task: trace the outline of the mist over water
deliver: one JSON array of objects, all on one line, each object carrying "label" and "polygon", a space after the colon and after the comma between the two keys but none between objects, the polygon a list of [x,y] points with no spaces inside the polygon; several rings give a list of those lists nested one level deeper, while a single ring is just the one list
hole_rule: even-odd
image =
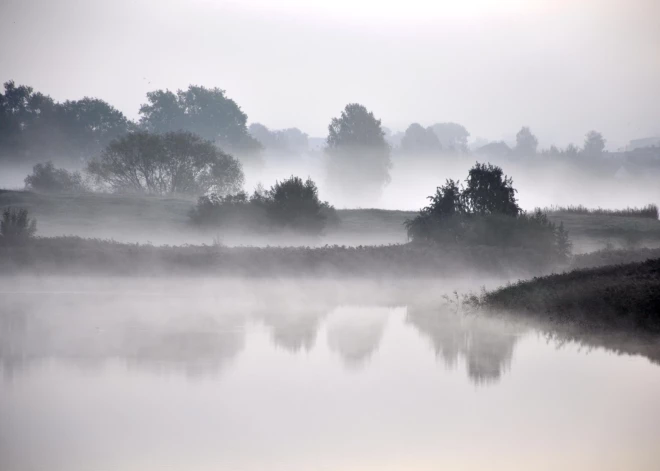
[{"label": "mist over water", "polygon": [[660,97],[659,0],[405,0],[113,0],[0,0],[0,471],[355,471],[516,470],[658,471],[660,467]]},{"label": "mist over water", "polygon": [[0,468],[9,471],[25,469],[74,470],[107,469],[311,469],[321,461],[329,469],[530,469],[653,469],[659,458],[657,447],[660,413],[655,404],[660,391],[660,366],[640,356],[620,356],[601,347],[590,348],[548,337],[531,326],[505,318],[462,313],[440,296],[453,286],[440,286],[429,296],[428,285],[401,283],[396,286],[365,281],[288,281],[266,282],[239,280],[41,279],[25,278],[4,283],[0,332]]}]

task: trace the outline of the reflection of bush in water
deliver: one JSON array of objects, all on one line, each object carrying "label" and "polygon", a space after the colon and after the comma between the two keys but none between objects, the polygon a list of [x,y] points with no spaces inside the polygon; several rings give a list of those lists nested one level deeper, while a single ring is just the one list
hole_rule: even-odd
[{"label": "reflection of bush in water", "polygon": [[358,367],[364,364],[378,348],[386,327],[387,314],[378,309],[370,308],[344,308],[335,322],[331,321],[327,333],[330,350],[337,352],[348,367]]},{"label": "reflection of bush in water", "polygon": [[327,308],[302,310],[297,309],[281,307],[270,310],[255,313],[255,318],[260,320],[271,329],[273,342],[278,346],[295,353],[302,350],[310,351],[314,346],[318,329],[321,322],[327,311]]},{"label": "reflection of bush in water", "polygon": [[422,308],[414,306],[409,306],[406,321],[416,327],[421,333],[429,338],[437,355],[441,357],[448,368],[456,368],[460,357],[465,359],[468,375],[474,383],[483,383],[494,382],[500,379],[503,373],[510,365],[514,348],[518,338],[517,332],[512,332],[513,327],[508,327],[495,319],[489,319],[477,316],[443,311],[437,308]]}]

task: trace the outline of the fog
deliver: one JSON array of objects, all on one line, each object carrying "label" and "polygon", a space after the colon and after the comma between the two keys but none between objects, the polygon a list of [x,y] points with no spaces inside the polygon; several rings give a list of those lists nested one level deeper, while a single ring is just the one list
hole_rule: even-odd
[{"label": "fog", "polygon": [[[330,468],[433,469],[440,465],[473,469],[526,469],[531,462],[540,468],[616,469],[622,466],[651,471],[657,462],[658,408],[654,406],[660,390],[660,368],[643,357],[617,356],[604,339],[589,345],[546,333],[539,326],[502,317],[458,313],[441,295],[455,286],[401,283],[386,285],[365,281],[260,281],[199,279],[25,278],[4,280],[0,323],[0,467],[7,471],[21,469],[84,470],[102,463],[122,470],[145,464],[172,469],[264,469],[309,469],[320,460]],[[558,447],[572,452],[556,454]]]},{"label": "fog", "polygon": [[347,0],[0,0],[0,471],[175,470],[395,470],[658,469],[660,427],[660,281],[658,277],[660,178],[660,2],[653,0],[412,0],[404,1]]},{"label": "fog", "polygon": [[608,149],[616,150],[632,139],[658,135],[660,64],[657,53],[659,36],[656,19],[660,8],[654,0],[560,1],[543,0],[534,2],[481,0],[426,2],[325,1],[301,2],[194,0],[89,2],[30,0],[5,0],[0,6],[0,78],[29,84],[59,100],[96,96],[113,104],[131,118],[135,118],[147,92],[157,89],[177,90],[191,83],[225,89],[243,108],[252,121],[277,129],[297,126],[311,136],[325,137],[329,120],[347,103],[359,101],[374,111],[390,129],[404,131],[409,123],[455,121],[466,125],[474,137],[509,141],[521,125],[528,125],[539,134],[542,147],[580,143],[585,132],[595,128],[608,136]]}]

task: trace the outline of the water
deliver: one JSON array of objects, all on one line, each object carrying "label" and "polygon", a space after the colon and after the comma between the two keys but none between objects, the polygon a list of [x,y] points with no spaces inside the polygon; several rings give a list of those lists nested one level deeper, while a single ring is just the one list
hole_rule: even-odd
[{"label": "water", "polygon": [[0,320],[0,467],[3,471],[174,470],[356,470],[519,469],[656,470],[660,457],[660,367],[647,359],[550,339],[534,328],[507,320],[462,314],[428,294],[427,287],[399,289],[373,284],[344,284],[308,281],[302,286],[281,281],[243,282],[128,280],[41,280],[5,284]]}]

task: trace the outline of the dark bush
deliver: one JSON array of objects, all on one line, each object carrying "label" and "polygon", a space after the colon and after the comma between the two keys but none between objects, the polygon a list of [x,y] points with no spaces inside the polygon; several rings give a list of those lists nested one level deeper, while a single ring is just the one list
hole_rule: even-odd
[{"label": "dark bush", "polygon": [[305,181],[298,177],[292,177],[277,183],[268,190],[258,189],[250,197],[244,192],[226,196],[209,195],[199,198],[197,206],[190,213],[192,222],[202,225],[213,225],[263,231],[274,230],[290,230],[312,235],[319,235],[327,225],[338,221],[335,210],[330,204],[319,199],[316,184],[309,178]]},{"label": "dark bush", "polygon": [[44,193],[76,193],[86,191],[86,187],[80,172],[71,172],[61,168],[56,168],[53,163],[50,161],[46,163],[39,163],[33,167],[33,173],[24,179],[26,189]]},{"label": "dark bush", "polygon": [[504,176],[501,168],[488,164],[477,164],[470,170],[466,187],[460,188],[455,180],[447,180],[444,186],[438,188],[435,195],[429,197],[431,203],[420,211],[416,217],[405,222],[409,238],[414,242],[436,244],[459,244],[471,246],[482,245],[530,249],[555,259],[566,260],[571,254],[571,243],[562,224],[558,227],[548,219],[546,214],[540,210],[528,215],[518,207],[511,178]]},{"label": "dark bush", "polygon": [[28,217],[28,212],[26,209],[10,208],[5,208],[2,215],[2,219],[0,222],[0,242],[8,245],[22,243],[33,237],[36,232],[36,220]]}]

